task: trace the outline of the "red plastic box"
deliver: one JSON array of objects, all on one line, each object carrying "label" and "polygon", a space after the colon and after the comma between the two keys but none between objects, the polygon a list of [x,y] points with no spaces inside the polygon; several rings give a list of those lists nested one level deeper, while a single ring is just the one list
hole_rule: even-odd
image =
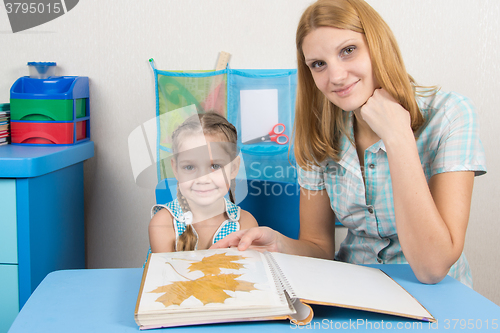
[{"label": "red plastic box", "polygon": [[[11,143],[28,144],[73,144],[83,139],[87,138],[87,121],[73,122],[23,122],[11,121]],[[76,128],[76,141],[75,138],[75,126]]]}]

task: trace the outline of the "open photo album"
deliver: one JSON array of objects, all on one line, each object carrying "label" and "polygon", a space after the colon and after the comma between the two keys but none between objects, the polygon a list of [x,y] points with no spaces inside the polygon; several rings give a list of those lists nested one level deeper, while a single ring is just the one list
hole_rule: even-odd
[{"label": "open photo album", "polygon": [[279,253],[249,251],[239,251],[234,249],[207,250],[150,254],[145,266],[135,311],[135,320],[141,329],[232,322],[289,319],[296,325],[305,325],[313,319],[313,312],[309,304],[318,304],[370,311],[432,322],[437,321],[416,299],[380,269],[333,261]]}]

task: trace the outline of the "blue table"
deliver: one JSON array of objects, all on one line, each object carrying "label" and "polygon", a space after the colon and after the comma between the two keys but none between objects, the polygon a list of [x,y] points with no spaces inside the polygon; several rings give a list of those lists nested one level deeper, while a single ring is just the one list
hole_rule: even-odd
[{"label": "blue table", "polygon": [[[18,315],[11,328],[9,333],[40,332],[138,332],[139,330],[134,320],[134,312],[143,269],[99,269],[97,270],[69,270],[50,273],[37,288]],[[315,315],[310,327],[300,329],[305,331],[311,328],[336,330],[341,329],[370,332],[385,329],[393,331],[440,332],[469,331],[500,331],[500,307],[450,277],[435,285],[426,285],[419,283],[408,265],[369,265],[383,270],[415,297],[439,320],[433,324],[392,316],[326,306],[313,306]],[[287,321],[267,321],[261,322],[209,325],[163,329],[162,332],[228,332],[232,333],[280,331],[301,330]]]}]

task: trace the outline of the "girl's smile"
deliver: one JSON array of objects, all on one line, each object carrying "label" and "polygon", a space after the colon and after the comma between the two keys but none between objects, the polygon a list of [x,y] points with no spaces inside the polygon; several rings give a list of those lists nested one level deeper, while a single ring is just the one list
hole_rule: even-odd
[{"label": "girl's smile", "polygon": [[191,191],[196,194],[200,196],[210,196],[217,191],[217,188],[205,189],[199,189],[191,188]]},{"label": "girl's smile", "polygon": [[213,205],[225,196],[229,189],[231,180],[235,177],[238,171],[238,167],[231,159],[230,154],[226,151],[228,142],[220,142],[220,138],[198,133],[184,137],[179,148],[179,152],[172,161],[172,166],[179,184],[180,191],[187,200],[191,208],[196,207],[205,207]]}]

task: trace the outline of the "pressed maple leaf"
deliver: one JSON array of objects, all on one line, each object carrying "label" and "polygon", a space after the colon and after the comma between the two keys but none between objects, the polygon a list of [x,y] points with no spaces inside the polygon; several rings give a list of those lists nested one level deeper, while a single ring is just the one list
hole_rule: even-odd
[{"label": "pressed maple leaf", "polygon": [[159,287],[151,292],[154,293],[165,293],[155,301],[163,303],[165,307],[172,305],[179,305],[189,297],[193,296],[204,304],[213,303],[223,303],[226,299],[232,297],[224,291],[246,291],[257,290],[251,282],[235,279],[242,275],[234,274],[221,274],[217,275],[206,275],[197,279],[189,281],[178,281],[168,285]]},{"label": "pressed maple leaf", "polygon": [[202,271],[206,275],[216,275],[220,274],[222,268],[239,270],[239,269],[244,267],[244,265],[240,263],[236,263],[232,261],[235,261],[244,259],[244,257],[237,255],[226,255],[225,253],[221,253],[205,257],[200,261],[192,264],[189,267],[189,272],[198,271]]}]

